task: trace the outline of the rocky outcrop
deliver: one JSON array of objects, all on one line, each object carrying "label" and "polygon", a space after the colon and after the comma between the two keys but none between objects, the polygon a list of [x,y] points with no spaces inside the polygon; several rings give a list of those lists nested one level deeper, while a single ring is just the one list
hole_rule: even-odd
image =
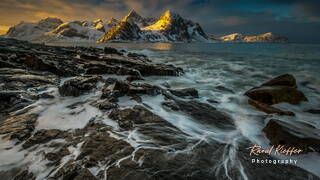
[{"label": "rocky outcrop", "polygon": [[208,104],[195,101],[190,101],[170,100],[172,101],[167,101],[162,104],[163,106],[168,107],[175,111],[180,111],[185,113],[189,115],[202,124],[212,126],[223,129],[233,129],[234,127],[233,120],[226,114],[218,110],[212,106]]},{"label": "rocky outcrop", "polygon": [[91,77],[76,77],[66,81],[67,82],[64,82],[62,86],[59,87],[59,93],[63,96],[72,96],[76,97],[80,95],[85,92],[87,92],[96,87],[97,82],[102,79],[101,77],[97,76],[93,76]]},{"label": "rocky outcrop", "polygon": [[291,147],[298,148],[303,150],[303,153],[312,152],[320,152],[320,139],[312,138],[305,138],[295,135],[293,135],[298,133],[295,129],[295,128],[283,122],[275,120],[270,120],[267,124],[263,131],[266,135],[270,142],[270,145],[273,145],[277,147],[278,145],[282,145],[287,148]]},{"label": "rocky outcrop", "polygon": [[258,87],[253,88],[244,94],[249,97],[249,104],[253,105],[256,108],[264,112],[268,113],[272,113],[288,115],[293,115],[293,113],[280,110],[271,106],[271,105],[280,103],[284,102],[292,104],[298,104],[302,101],[307,101],[307,99],[303,93],[297,89],[296,80],[292,75],[286,74],[277,77],[265,83]]},{"label": "rocky outcrop", "polygon": [[124,95],[130,96],[134,98],[139,97],[139,95],[149,95],[154,96],[160,94],[160,90],[159,87],[150,85],[145,83],[144,84],[136,83],[131,83],[127,81],[116,80],[112,80],[108,82],[107,82],[103,88],[102,90],[102,94],[101,98],[104,99],[108,99],[112,101],[117,101],[118,96],[119,97],[126,96]]},{"label": "rocky outcrop", "polygon": [[199,97],[198,92],[196,89],[192,88],[185,88],[183,89],[176,89],[168,90],[174,95],[180,97],[188,97],[197,98]]},{"label": "rocky outcrop", "polygon": [[220,37],[215,37],[212,39],[226,42],[260,42],[277,43],[281,43],[288,42],[288,38],[283,36],[272,34],[274,33],[269,32],[267,33],[254,36],[250,36],[237,33],[232,34]]}]

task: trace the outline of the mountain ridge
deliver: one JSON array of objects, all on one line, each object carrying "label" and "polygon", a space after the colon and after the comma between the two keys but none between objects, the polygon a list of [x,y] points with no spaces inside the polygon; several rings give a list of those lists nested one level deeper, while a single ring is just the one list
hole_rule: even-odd
[{"label": "mountain ridge", "polygon": [[287,37],[278,35],[271,32],[266,32],[268,33],[265,33],[257,35],[246,35],[239,33],[235,33],[219,37],[215,37],[211,36],[211,40],[212,39],[224,42],[248,42],[246,43],[255,42],[276,42],[281,43],[288,42],[289,40]]},{"label": "mountain ridge", "polygon": [[[99,19],[92,21],[77,21],[63,22],[62,20],[55,18],[47,18],[36,23],[28,23],[26,22],[22,25],[16,25],[10,28],[5,37],[9,37],[24,40],[46,42],[76,42],[80,41],[97,42],[103,43],[108,42],[129,42],[133,41],[146,42],[179,42],[202,41],[209,41],[208,37],[198,23],[195,23],[190,20],[186,20],[179,15],[168,10],[163,13],[159,18],[150,17],[144,18],[134,10],[131,10],[121,21],[111,18],[110,20],[106,21]],[[48,26],[43,25],[43,20],[44,22],[55,19],[56,23],[54,25]],[[163,24],[163,22],[166,22],[164,28],[159,29],[158,26]],[[37,30],[39,25],[41,30]]]}]

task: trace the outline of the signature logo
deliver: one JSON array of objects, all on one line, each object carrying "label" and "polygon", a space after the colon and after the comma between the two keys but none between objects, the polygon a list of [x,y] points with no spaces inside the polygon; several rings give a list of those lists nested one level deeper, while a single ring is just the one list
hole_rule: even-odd
[{"label": "signature logo", "polygon": [[258,156],[260,154],[267,154],[272,155],[270,154],[279,155],[285,155],[289,156],[297,154],[301,154],[303,151],[304,150],[294,147],[288,147],[284,145],[272,146],[268,149],[262,149],[262,147],[258,145],[255,144],[255,145],[249,147],[246,149],[250,149],[250,156],[254,156],[252,155]]}]

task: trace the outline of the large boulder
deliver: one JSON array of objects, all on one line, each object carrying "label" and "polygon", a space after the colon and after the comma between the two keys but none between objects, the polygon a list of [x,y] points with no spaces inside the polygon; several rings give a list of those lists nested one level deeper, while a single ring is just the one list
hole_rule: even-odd
[{"label": "large boulder", "polygon": [[88,77],[76,77],[66,81],[67,82],[64,82],[62,86],[59,87],[59,93],[63,96],[75,96],[75,97],[80,95],[91,90],[91,89],[95,88],[98,81],[102,79],[101,78],[100,76],[90,76]]},{"label": "large boulder", "polygon": [[272,105],[285,102],[287,103],[294,104],[294,105],[298,104],[302,101],[306,101],[308,100],[302,92],[298,90],[295,78],[292,75],[286,74],[277,77],[269,81],[262,84],[261,86],[255,87],[245,93],[245,95],[249,97],[248,103],[257,109],[266,113],[269,114],[288,115],[292,117],[295,113],[284,110],[279,109],[271,106]]},{"label": "large boulder", "polygon": [[312,138],[304,138],[300,136],[294,135],[296,134],[300,134],[300,133],[296,131],[293,127],[286,123],[280,121],[274,120],[270,120],[267,124],[263,131],[266,135],[270,142],[270,145],[273,145],[277,147],[278,145],[282,145],[287,148],[291,147],[298,148],[303,150],[303,153],[310,152],[320,152],[320,139]]},{"label": "large boulder", "polygon": [[307,99],[303,93],[297,89],[296,81],[294,77],[292,75],[286,74],[275,78],[267,82],[262,84],[261,86],[253,88],[245,93],[245,95],[254,100],[268,105],[278,104],[279,103],[286,102],[292,104],[298,104],[302,101],[307,101]]},{"label": "large boulder", "polygon": [[248,99],[248,103],[252,106],[259,110],[268,114],[276,114],[280,115],[295,116],[295,114],[293,112],[289,111],[282,110],[278,108],[276,108],[272,106],[262,103],[259,102],[251,99]]}]

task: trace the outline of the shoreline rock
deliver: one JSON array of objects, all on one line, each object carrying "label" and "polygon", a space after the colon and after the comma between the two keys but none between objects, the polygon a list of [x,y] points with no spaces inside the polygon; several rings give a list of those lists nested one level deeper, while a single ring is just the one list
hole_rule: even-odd
[{"label": "shoreline rock", "polygon": [[261,86],[255,87],[246,92],[245,91],[245,95],[249,97],[248,103],[257,109],[264,112],[268,114],[274,114],[294,116],[294,112],[290,112],[273,107],[272,105],[284,102],[291,104],[297,105],[302,101],[309,101],[302,92],[298,90],[295,78],[291,75],[285,74],[274,78],[269,81],[262,84]]}]

